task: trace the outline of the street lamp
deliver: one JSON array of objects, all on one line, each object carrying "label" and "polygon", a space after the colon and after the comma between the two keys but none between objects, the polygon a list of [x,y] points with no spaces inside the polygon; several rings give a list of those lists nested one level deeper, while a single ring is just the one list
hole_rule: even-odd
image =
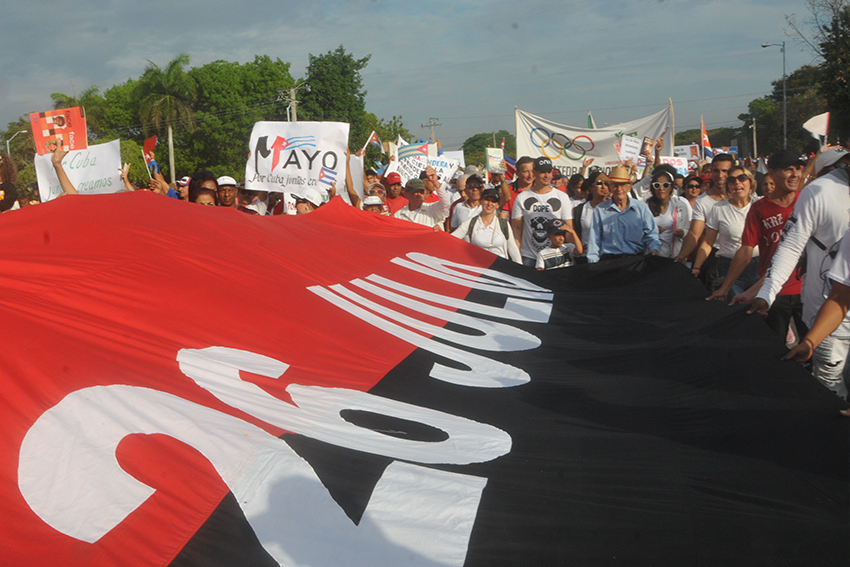
[{"label": "street lamp", "polygon": [[28,131],[26,130],[22,130],[17,132],[14,135],[6,141],[6,146],[7,150],[6,154],[11,157],[10,152],[10,142],[18,135],[24,133],[28,133]]},{"label": "street lamp", "polygon": [[783,59],[783,148],[787,150],[787,108],[786,85],[786,55],[785,40],[781,44],[775,43],[763,43],[760,47],[765,48],[775,46],[780,47]]}]

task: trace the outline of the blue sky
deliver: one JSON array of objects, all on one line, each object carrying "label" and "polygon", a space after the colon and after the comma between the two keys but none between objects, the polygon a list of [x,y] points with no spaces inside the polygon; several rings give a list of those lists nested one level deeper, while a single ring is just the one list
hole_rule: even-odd
[{"label": "blue sky", "polygon": [[787,35],[786,15],[808,16],[803,0],[605,0],[596,2],[529,0],[521,2],[470,0],[411,2],[380,0],[325,2],[195,0],[131,2],[123,0],[27,3],[1,0],[4,16],[0,22],[0,35],[6,48],[0,55],[0,123],[4,125],[25,113],[49,109],[51,92],[77,93],[94,84],[103,89],[140,75],[149,59],[162,63],[185,51],[195,67],[218,59],[245,62],[262,53],[290,62],[293,77],[303,77],[309,52],[317,56],[342,45],[357,58],[372,54],[364,74],[368,110],[385,119],[400,114],[411,133],[426,138],[428,117],[440,118],[436,134],[446,149],[455,149],[472,134],[503,129],[514,132],[514,107],[566,124],[584,125],[588,109],[599,124],[621,122],[657,112],[673,98],[677,131],[697,127],[702,113],[708,128],[741,125],[737,118],[749,101],[770,91],[770,81],[782,77],[782,58],[779,48],[761,49],[761,43],[787,41],[787,72],[814,61],[811,52]]}]

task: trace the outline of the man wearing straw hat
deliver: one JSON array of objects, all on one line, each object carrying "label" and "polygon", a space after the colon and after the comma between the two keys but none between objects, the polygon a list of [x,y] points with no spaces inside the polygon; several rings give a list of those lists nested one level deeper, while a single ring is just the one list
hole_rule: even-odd
[{"label": "man wearing straw hat", "polygon": [[617,166],[606,176],[601,173],[598,179],[607,180],[612,199],[598,205],[594,210],[590,228],[587,257],[590,263],[631,255],[644,254],[657,254],[661,246],[658,230],[651,212],[646,204],[636,199],[630,198],[629,194],[634,180],[626,166]]}]

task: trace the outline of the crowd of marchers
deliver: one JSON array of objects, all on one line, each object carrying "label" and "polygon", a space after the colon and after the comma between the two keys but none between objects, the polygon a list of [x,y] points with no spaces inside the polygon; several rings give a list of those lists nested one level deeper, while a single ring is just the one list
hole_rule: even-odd
[{"label": "crowd of marchers", "polygon": [[[825,147],[818,155],[807,158],[787,150],[776,151],[766,162],[766,172],[721,153],[687,176],[659,159],[660,144],[641,171],[630,161],[604,172],[586,159],[580,172],[566,178],[547,157],[520,156],[507,179],[505,162],[489,173],[471,165],[442,181],[431,166],[405,184],[397,171],[381,176],[372,170],[363,171],[363,188],[355,188],[348,166],[344,188],[352,205],[370,214],[384,215],[446,231],[496,255],[541,271],[638,255],[659,255],[684,264],[707,287],[707,299],[751,305],[750,312],[762,314],[781,340],[794,346],[787,357],[810,362],[814,377],[844,399],[848,399],[850,340],[850,237],[844,238],[850,224],[850,153],[842,147]],[[230,207],[251,215],[305,214],[318,209],[337,193],[335,183],[326,192],[310,187],[289,195],[249,190],[232,178],[201,171],[170,186],[153,166],[148,191],[200,205]],[[19,208],[15,183],[17,174],[13,161],[0,152],[0,212]],[[62,167],[65,151],[58,148],[51,159],[64,195],[77,193]],[[126,191],[136,190],[122,172]]]}]

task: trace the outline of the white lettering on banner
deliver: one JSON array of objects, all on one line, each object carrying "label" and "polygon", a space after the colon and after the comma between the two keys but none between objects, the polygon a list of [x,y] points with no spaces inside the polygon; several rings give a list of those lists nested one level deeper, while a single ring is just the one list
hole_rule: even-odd
[{"label": "white lettering on banner", "polygon": [[553,300],[553,293],[528,281],[505,274],[499,271],[466,265],[433,257],[425,254],[417,253],[410,253],[406,256],[419,264],[414,264],[404,259],[394,258],[391,262],[451,283],[504,295],[549,301]]},{"label": "white lettering on banner", "polygon": [[511,387],[527,383],[530,379],[526,372],[518,368],[435,341],[372,313],[320,286],[312,286],[309,290],[345,311],[408,343],[466,366],[468,370],[453,368],[435,362],[429,374],[432,378],[459,385],[472,387],[493,388]]},{"label": "white lettering on banner", "polygon": [[468,312],[481,314],[496,318],[541,323],[546,323],[551,315],[552,304],[508,297],[503,308],[495,307],[439,294],[396,282],[374,274],[364,278],[387,288],[383,293],[401,293]]},{"label": "white lettering on banner", "polygon": [[[526,372],[513,366],[459,349],[412,331],[408,327],[443,339],[454,344],[482,350],[503,351],[533,349],[541,344],[538,338],[523,330],[507,325],[494,323],[410,300],[391,294],[362,280],[354,280],[349,283],[384,299],[430,316],[481,331],[484,335],[468,335],[426,323],[365,298],[338,283],[327,288],[312,285],[309,290],[351,314],[413,345],[466,366],[468,370],[453,368],[435,362],[429,375],[436,379],[460,385],[476,387],[509,387],[527,383],[530,379]],[[524,280],[493,270],[453,262],[418,253],[408,253],[408,259],[394,258],[393,263],[456,285],[484,290],[503,295],[549,300],[553,297],[552,292]],[[547,320],[552,304],[543,304],[548,306],[542,323]],[[439,303],[440,296],[432,294],[428,299]],[[457,306],[461,300],[454,300],[450,306]],[[463,306],[475,305],[464,300]],[[536,311],[538,318],[545,311]],[[367,280],[380,277],[370,275]]]},{"label": "white lettering on banner", "polygon": [[18,474],[18,484],[25,501],[40,518],[59,532],[92,544],[114,529],[156,491],[123,471],[116,458],[116,448],[126,436],[136,434],[166,434],[196,449],[207,458],[235,497],[263,548],[281,565],[337,566],[341,563],[358,566],[417,564],[462,566],[486,479],[395,462],[388,465],[375,487],[359,523],[355,525],[338,506],[310,466],[283,441],[245,421],[166,393],[124,385],[90,387],[73,393],[42,415],[26,434],[21,447]]},{"label": "white lettering on banner", "polygon": [[362,280],[351,280],[351,284],[383,298],[388,301],[441,320],[454,323],[468,329],[479,331],[482,335],[471,335],[451,330],[444,327],[426,323],[363,298],[339,285],[330,286],[337,293],[378,313],[389,317],[409,327],[447,340],[453,343],[481,350],[510,352],[537,348],[541,343],[538,337],[520,329],[505,324],[493,322],[432,306],[426,303],[391,294],[387,295],[378,287]]},{"label": "white lettering on banner", "polygon": [[[292,399],[292,405],[274,397],[258,386],[241,380],[240,369],[277,380],[286,370],[289,365],[255,353],[221,347],[211,347],[202,350],[182,349],[177,357],[181,371],[224,403],[283,429],[322,441],[356,450],[409,461],[432,464],[465,464],[492,460],[509,452],[512,440],[506,433],[492,426],[433,410],[353,390],[291,384],[286,389]],[[440,442],[427,442],[393,437],[352,424],[341,417],[342,410],[359,410],[416,422],[442,430],[449,438]]]}]

